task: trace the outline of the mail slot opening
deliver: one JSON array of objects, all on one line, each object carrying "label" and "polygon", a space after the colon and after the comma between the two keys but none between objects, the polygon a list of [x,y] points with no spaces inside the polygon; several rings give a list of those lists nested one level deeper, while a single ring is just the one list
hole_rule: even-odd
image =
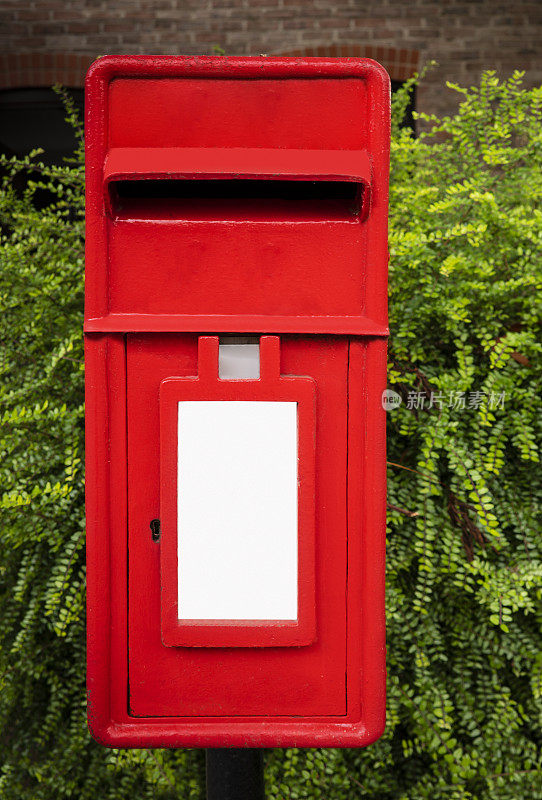
[{"label": "mail slot opening", "polygon": [[281,219],[307,220],[326,219],[359,220],[363,206],[364,184],[354,181],[304,180],[212,179],[167,179],[115,180],[109,182],[109,212],[116,219],[252,219],[273,221]]}]

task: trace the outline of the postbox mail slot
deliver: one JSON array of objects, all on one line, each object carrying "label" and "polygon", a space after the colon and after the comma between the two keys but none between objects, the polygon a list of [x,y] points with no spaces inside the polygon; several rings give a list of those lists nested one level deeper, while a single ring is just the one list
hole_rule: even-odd
[{"label": "postbox mail slot", "polygon": [[346,181],[229,179],[161,179],[110,181],[108,211],[116,219],[128,220],[163,219],[244,220],[308,220],[357,219],[368,205],[363,184]]},{"label": "postbox mail slot", "polygon": [[105,166],[106,206],[109,214],[116,219],[206,219],[262,219],[293,218],[303,220],[366,217],[369,207],[370,163],[366,151],[333,151],[273,150],[265,148],[159,148],[142,151],[138,148],[115,148],[109,152]]},{"label": "postbox mail slot", "polygon": [[[308,314],[363,314],[363,284],[357,277],[366,253],[368,231],[371,170],[369,158],[364,150],[322,150],[254,148],[111,148],[104,164],[105,204],[114,201],[107,218],[107,244],[109,256],[109,313],[178,314]],[[152,198],[150,194],[173,191],[190,193],[190,183],[207,198]],[[243,200],[219,196],[233,191],[244,194]],[[298,200],[283,198],[285,183]],[[257,189],[257,198],[249,197]]]}]

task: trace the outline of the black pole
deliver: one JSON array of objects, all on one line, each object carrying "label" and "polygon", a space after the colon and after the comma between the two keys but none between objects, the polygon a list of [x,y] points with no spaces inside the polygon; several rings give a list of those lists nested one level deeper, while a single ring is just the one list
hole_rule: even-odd
[{"label": "black pole", "polygon": [[206,750],[206,776],[207,800],[265,800],[264,790],[262,750],[258,749],[242,748],[244,749],[220,748]]}]

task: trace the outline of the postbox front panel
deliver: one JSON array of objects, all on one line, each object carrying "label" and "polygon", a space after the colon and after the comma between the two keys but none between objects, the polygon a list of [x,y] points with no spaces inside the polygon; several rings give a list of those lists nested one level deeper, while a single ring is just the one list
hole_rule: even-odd
[{"label": "postbox front panel", "polygon": [[[375,740],[383,730],[385,701],[384,554],[385,511],[385,415],[380,401],[386,378],[387,189],[389,145],[389,80],[380,66],[366,59],[119,57],[102,58],[90,70],[87,87],[87,252],[85,317],[87,458],[88,648],[89,723],[97,740],[117,747],[361,746]],[[259,349],[259,370],[249,375],[221,376],[216,353],[234,337],[238,345]]]},{"label": "postbox front panel", "polygon": [[137,716],[296,715],[344,715],[346,711],[346,560],[347,556],[346,497],[348,343],[335,338],[317,339],[282,338],[281,347],[281,375],[310,375],[315,382],[317,403],[315,514],[316,566],[315,570],[316,638],[310,645],[287,647],[164,647],[160,627],[160,545],[151,539],[149,523],[160,516],[160,452],[159,393],[161,382],[172,376],[193,377],[198,374],[197,337],[177,335],[151,336],[128,336],[127,348],[129,623],[130,710]]},{"label": "postbox front panel", "polygon": [[[363,306],[362,285],[352,265],[362,260],[367,234],[359,219],[369,202],[368,175],[364,171],[366,89],[364,80],[345,79],[337,93],[337,81],[321,78],[302,80],[211,80],[188,78],[173,80],[114,80],[109,88],[109,153],[106,161],[108,222],[107,227],[110,271],[109,313],[122,313],[253,314],[356,314]],[[161,292],[154,291],[157,273],[149,264],[159,265]]]}]

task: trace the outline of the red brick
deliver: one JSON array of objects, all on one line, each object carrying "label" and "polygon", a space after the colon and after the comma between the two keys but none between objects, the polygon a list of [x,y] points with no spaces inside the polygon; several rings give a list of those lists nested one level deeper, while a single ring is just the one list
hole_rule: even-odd
[{"label": "red brick", "polygon": [[52,18],[57,22],[64,21],[81,20],[81,12],[73,10],[73,11],[64,7],[59,9],[52,12]]},{"label": "red brick", "polygon": [[33,35],[48,35],[56,33],[62,28],[59,26],[58,22],[52,22],[48,21],[46,22],[41,22],[33,24],[30,29]]},{"label": "red brick", "polygon": [[95,33],[98,31],[99,25],[98,21],[85,21],[78,20],[74,21],[68,21],[62,26],[67,34],[82,34]]},{"label": "red brick", "polygon": [[78,87],[83,86],[84,80],[79,72],[68,72],[65,79],[66,85],[72,87]]},{"label": "red brick", "polygon": [[10,46],[14,51],[19,52],[26,50],[35,50],[45,46],[46,42],[45,37],[31,36],[19,37],[15,36],[10,39]]},{"label": "red brick", "polygon": [[121,33],[130,31],[132,26],[130,24],[129,20],[124,20],[120,21],[116,21],[108,22],[104,23],[101,29],[104,32],[117,32]]},{"label": "red brick", "polygon": [[14,18],[18,20],[25,21],[39,21],[43,19],[43,12],[39,9],[21,9],[15,11]]}]

